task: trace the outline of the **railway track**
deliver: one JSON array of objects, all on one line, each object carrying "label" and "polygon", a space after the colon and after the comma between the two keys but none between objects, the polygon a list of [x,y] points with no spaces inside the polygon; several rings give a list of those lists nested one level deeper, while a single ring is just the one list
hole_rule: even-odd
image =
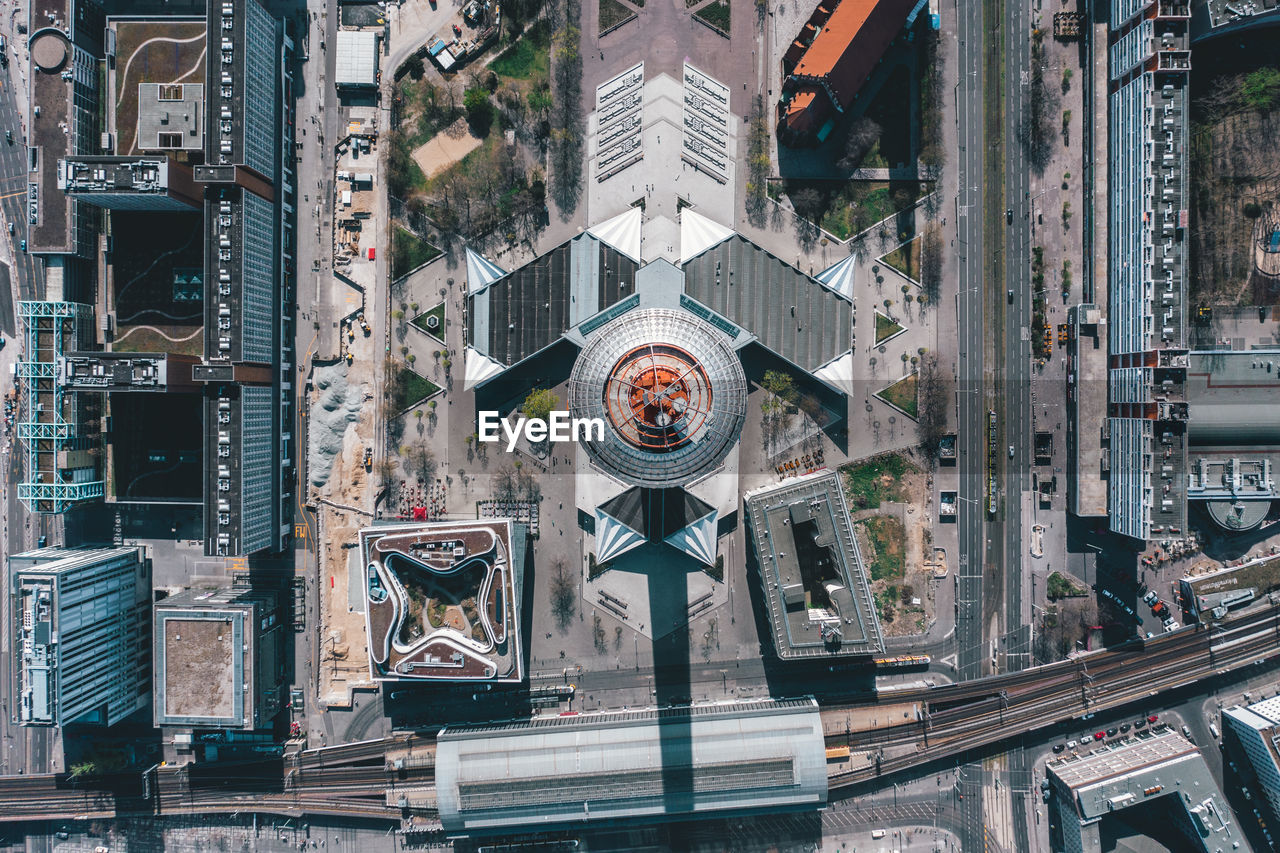
[{"label": "railway track", "polygon": [[[831,775],[829,785],[837,790],[956,754],[1139,702],[1198,681],[1280,656],[1280,608],[1274,605],[1201,630],[1186,629],[1131,647],[960,684],[896,692],[885,702],[917,702],[923,711],[919,720],[870,732],[843,731],[844,720],[851,712],[884,707],[877,703],[849,703],[821,710],[828,745],[880,750],[882,757],[876,767]],[[403,810],[385,804],[386,790],[429,787],[434,781],[434,737],[428,734],[410,734],[301,752],[282,761],[217,768],[192,780],[187,768],[164,768],[155,775],[151,799],[72,787],[59,775],[0,777],[1,822],[35,819],[95,819],[142,811],[163,814],[223,813],[256,810],[290,815],[317,814],[400,819]],[[398,769],[388,760],[398,754],[411,759]]]},{"label": "railway track", "polygon": [[847,787],[961,752],[1076,720],[1087,714],[1105,712],[1185,686],[1205,678],[1245,667],[1280,655],[1280,626],[1273,611],[1267,618],[1245,620],[1218,629],[1190,632],[1179,642],[1166,644],[1149,653],[1109,659],[1098,669],[1080,660],[1079,681],[1064,680],[1026,691],[1016,697],[1006,697],[994,704],[987,699],[973,705],[965,715],[956,716],[941,726],[931,717],[909,734],[904,732],[896,743],[877,746],[914,746],[916,750],[883,758],[875,769],[853,770],[831,776],[831,788]]}]

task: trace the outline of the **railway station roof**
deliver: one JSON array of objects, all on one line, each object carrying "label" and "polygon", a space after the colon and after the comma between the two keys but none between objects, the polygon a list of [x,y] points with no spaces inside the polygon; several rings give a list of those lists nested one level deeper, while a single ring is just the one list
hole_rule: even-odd
[{"label": "railway station roof", "polygon": [[624,820],[739,811],[771,811],[819,807],[826,801],[827,785],[823,732],[818,709],[812,700],[766,701],[543,718],[488,727],[446,728],[437,742],[436,780],[441,821],[447,831],[485,832],[517,827],[545,829],[603,820]]}]

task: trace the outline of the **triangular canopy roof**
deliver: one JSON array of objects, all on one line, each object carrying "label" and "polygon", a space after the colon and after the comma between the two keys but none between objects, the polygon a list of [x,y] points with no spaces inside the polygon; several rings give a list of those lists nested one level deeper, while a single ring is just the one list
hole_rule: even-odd
[{"label": "triangular canopy roof", "polygon": [[681,265],[705,251],[733,236],[733,230],[693,211],[691,208],[685,208],[680,212],[681,226],[680,247]]},{"label": "triangular canopy roof", "polygon": [[853,383],[853,355],[851,350],[824,365],[814,372],[813,376],[850,395],[854,394]]},{"label": "triangular canopy roof", "polygon": [[503,366],[471,347],[466,347],[464,351],[464,390],[471,390],[481,384],[500,373],[504,370]]},{"label": "triangular canopy roof", "polygon": [[467,293],[472,294],[478,293],[494,281],[506,275],[506,271],[491,261],[485,258],[468,247],[466,251],[467,269]]},{"label": "triangular canopy roof", "polygon": [[643,544],[647,540],[642,534],[607,513],[601,508],[596,509],[595,548],[596,562],[607,562]]},{"label": "triangular canopy roof", "polygon": [[622,213],[588,229],[588,233],[614,248],[634,261],[639,262],[641,253],[641,235],[643,211],[638,207],[631,207]]},{"label": "triangular canopy roof", "polygon": [[711,512],[667,537],[664,541],[708,566],[713,565],[716,557],[718,512],[714,508]]},{"label": "triangular canopy roof", "polygon": [[857,258],[857,254],[852,254],[814,277],[831,289],[843,295],[852,301],[854,297],[855,273]]}]

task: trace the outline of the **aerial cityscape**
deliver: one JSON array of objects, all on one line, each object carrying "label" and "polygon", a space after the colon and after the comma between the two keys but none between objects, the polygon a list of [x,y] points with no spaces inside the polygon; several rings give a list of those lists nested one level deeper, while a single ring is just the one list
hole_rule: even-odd
[{"label": "aerial cityscape", "polygon": [[982,851],[992,853],[1216,853],[1280,849],[1280,77],[1279,0],[0,0],[0,371],[4,404],[0,490],[0,853],[287,851]]}]

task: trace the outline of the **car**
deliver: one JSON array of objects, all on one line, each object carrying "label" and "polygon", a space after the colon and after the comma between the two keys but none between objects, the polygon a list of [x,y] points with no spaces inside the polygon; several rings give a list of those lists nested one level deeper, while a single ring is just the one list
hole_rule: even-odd
[{"label": "car", "polygon": [[11,130],[6,130],[6,140],[8,144],[13,145],[13,136]]},{"label": "car", "polygon": [[1131,727],[1129,723],[1123,723],[1119,728],[1120,733],[1126,733],[1130,731]]},{"label": "car", "polygon": [[3,349],[5,345],[5,340],[3,336],[4,335],[0,335],[0,349]]},{"label": "car", "polygon": [[1108,729],[1106,733],[1107,737],[1115,737],[1118,733],[1118,729],[1113,727],[1113,728]]},{"label": "car", "polygon": [[1095,741],[1100,741],[1104,739],[1106,735],[1103,731],[1096,731],[1093,736]]},{"label": "car", "polygon": [[1149,606],[1154,605],[1158,598],[1156,592],[1150,589],[1143,597],[1143,601]]},{"label": "car", "polygon": [[1009,445],[1008,450],[1008,454],[1010,458],[1013,458],[1014,454],[1014,445]]},{"label": "car", "polygon": [[8,222],[8,231],[11,235],[15,233],[15,224],[12,222]]},{"label": "car", "polygon": [[1147,721],[1144,719],[1137,719],[1134,724],[1135,729],[1142,729],[1147,725]]},{"label": "car", "polygon": [[47,536],[42,536],[38,537],[38,542],[37,544],[39,548],[43,548],[47,546]]},{"label": "car", "polygon": [[1053,753],[1061,753],[1065,748],[1064,744],[1059,743],[1054,745],[1052,749]]},{"label": "car", "polygon": [[1077,746],[1077,740],[1069,740],[1066,745],[1067,749],[1075,750]]},{"label": "car", "polygon": [[1011,224],[1013,220],[1013,212],[1012,208],[1007,208],[1006,213],[1006,219],[1008,224]]},{"label": "car", "polygon": [[1007,294],[1008,303],[1012,304],[1014,300],[1014,293],[1013,289],[1008,289]]},{"label": "car", "polygon": [[25,253],[27,250],[27,241],[24,239],[20,241],[20,250]]},{"label": "car", "polygon": [[1153,724],[1158,721],[1158,716],[1154,715],[1147,716],[1147,723]]}]

